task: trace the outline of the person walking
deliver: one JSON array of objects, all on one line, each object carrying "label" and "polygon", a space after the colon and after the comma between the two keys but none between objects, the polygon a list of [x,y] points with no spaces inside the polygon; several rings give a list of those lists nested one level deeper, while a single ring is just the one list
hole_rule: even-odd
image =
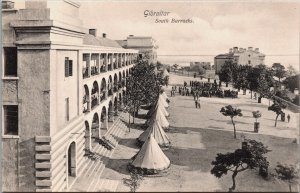
[{"label": "person walking", "polygon": [[291,119],[290,114],[287,115],[288,123],[290,122],[290,117]]},{"label": "person walking", "polygon": [[198,101],[199,100],[195,99],[195,108],[198,108]]},{"label": "person walking", "polygon": [[200,98],[197,98],[197,100],[198,108],[201,109]]}]

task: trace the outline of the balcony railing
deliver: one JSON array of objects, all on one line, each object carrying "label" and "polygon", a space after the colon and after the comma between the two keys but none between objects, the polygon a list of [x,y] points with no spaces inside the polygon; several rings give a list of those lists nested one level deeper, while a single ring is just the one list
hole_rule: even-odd
[{"label": "balcony railing", "polygon": [[85,78],[89,77],[89,70],[86,66],[86,68],[83,68],[83,78]]},{"label": "balcony railing", "polygon": [[95,75],[99,74],[99,68],[95,66],[92,66],[91,69],[91,75]]},{"label": "balcony railing", "polygon": [[121,89],[122,87],[122,82],[119,82],[118,85],[118,89]]},{"label": "balcony railing", "polygon": [[112,64],[108,64],[108,70],[111,71],[112,69]]},{"label": "balcony railing", "polygon": [[84,96],[83,97],[83,113],[84,113],[88,112],[89,102],[88,96],[86,95]]},{"label": "balcony railing", "polygon": [[101,91],[100,96],[100,101],[103,102],[101,101],[106,100],[106,90],[102,90],[104,91]]},{"label": "balcony railing", "polygon": [[113,94],[113,89],[108,89],[108,96],[114,95]]},{"label": "balcony railing", "polygon": [[100,72],[106,72],[106,66],[103,64],[100,68]]},{"label": "balcony railing", "polygon": [[115,92],[119,91],[118,90],[118,86],[116,85],[114,85],[113,90]]},{"label": "balcony railing", "polygon": [[91,104],[92,108],[93,108],[98,105],[99,105],[99,99],[97,91],[96,93],[92,94],[92,106]]}]

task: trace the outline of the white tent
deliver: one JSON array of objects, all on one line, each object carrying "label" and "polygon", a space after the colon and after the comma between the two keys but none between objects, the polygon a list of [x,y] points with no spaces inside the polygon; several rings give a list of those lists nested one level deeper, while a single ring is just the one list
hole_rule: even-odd
[{"label": "white tent", "polygon": [[167,101],[168,97],[165,92],[164,90],[161,94]]},{"label": "white tent", "polygon": [[156,110],[158,108],[162,111],[163,115],[167,117],[169,116],[169,114],[165,108],[162,104],[161,100],[157,100],[155,104],[153,105],[149,111],[148,110],[147,116],[151,116]]},{"label": "white tent", "polygon": [[134,168],[140,169],[144,169],[148,171],[153,171],[153,173],[158,173],[158,172],[166,169],[169,168],[170,164],[170,160],[168,158],[163,152],[156,141],[152,135],[153,134],[150,134],[138,153],[133,157],[133,160],[131,164]]},{"label": "white tent", "polygon": [[159,99],[160,101],[164,107],[167,107],[165,108],[169,107],[169,105],[166,100],[162,94],[160,94],[159,97],[158,101]]},{"label": "white tent", "polygon": [[169,127],[169,123],[166,118],[163,114],[161,110],[158,107],[155,112],[152,114],[151,118],[146,121],[146,125],[150,126],[154,120],[157,120],[163,129],[168,129]]},{"label": "white tent", "polygon": [[168,137],[162,128],[157,120],[154,120],[150,126],[139,136],[137,140],[138,140],[139,143],[144,143],[147,139],[150,136],[148,135],[153,135],[154,138],[160,147],[169,147],[171,143]]}]

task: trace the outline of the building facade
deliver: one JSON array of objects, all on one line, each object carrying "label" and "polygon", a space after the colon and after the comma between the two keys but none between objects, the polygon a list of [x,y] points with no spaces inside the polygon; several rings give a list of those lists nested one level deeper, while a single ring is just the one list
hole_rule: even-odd
[{"label": "building facade", "polygon": [[116,41],[124,48],[129,49],[134,49],[139,50],[139,57],[144,57],[146,54],[148,57],[148,62],[151,63],[156,64],[157,62],[157,52],[158,46],[155,39],[151,37],[145,36],[139,36],[129,35],[126,40],[120,40]]},{"label": "building facade", "polygon": [[229,49],[229,53],[217,55],[214,59],[214,66],[217,73],[219,72],[222,66],[225,62],[230,60],[240,65],[248,65],[255,66],[260,64],[264,64],[265,56],[264,54],[259,51],[259,48],[253,49],[253,47],[248,47],[248,49],[242,48],[234,47]]},{"label": "building facade", "polygon": [[137,61],[138,55],[138,50],[122,48],[116,41],[108,39],[104,33],[102,37],[98,37],[96,28],[89,30],[82,28],[82,22],[79,17],[80,4],[71,0],[49,1],[43,0],[39,1],[29,0],[25,2],[25,9],[15,10],[12,2],[2,0],[3,36],[2,60],[3,66],[2,85],[2,191],[68,191],[71,187],[71,181],[75,180],[88,164],[89,158],[85,155],[99,145],[96,141],[108,132],[123,102],[123,97],[126,93],[126,78],[130,75],[131,69]]}]

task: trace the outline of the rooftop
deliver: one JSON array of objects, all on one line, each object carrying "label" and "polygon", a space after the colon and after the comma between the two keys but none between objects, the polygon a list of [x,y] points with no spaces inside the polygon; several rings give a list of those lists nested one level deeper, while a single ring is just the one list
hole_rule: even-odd
[{"label": "rooftop", "polygon": [[83,40],[83,44],[88,45],[94,45],[98,46],[111,47],[122,48],[119,43],[115,40],[110,39],[101,37],[96,37],[93,35],[89,34],[85,34]]}]

